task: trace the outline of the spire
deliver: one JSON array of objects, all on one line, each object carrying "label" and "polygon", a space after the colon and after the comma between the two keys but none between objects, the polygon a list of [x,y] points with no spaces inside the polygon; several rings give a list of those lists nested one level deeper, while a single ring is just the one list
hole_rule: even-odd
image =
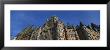
[{"label": "spire", "polygon": [[80,24],[81,27],[84,26],[84,25],[81,21]]}]

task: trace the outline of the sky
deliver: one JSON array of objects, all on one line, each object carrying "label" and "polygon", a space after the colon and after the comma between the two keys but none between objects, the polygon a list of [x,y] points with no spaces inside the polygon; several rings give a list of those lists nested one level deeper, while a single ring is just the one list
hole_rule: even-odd
[{"label": "sky", "polygon": [[79,23],[80,21],[84,23],[86,25],[88,25],[92,22],[98,25],[100,25],[100,10],[11,10],[10,14],[11,13],[10,15],[11,19],[10,18],[11,22],[11,35],[15,36],[26,27],[29,25],[32,25],[41,26],[45,23],[47,19],[54,15],[56,16],[62,21],[66,24],[67,23],[69,23],[75,25],[79,25]]}]

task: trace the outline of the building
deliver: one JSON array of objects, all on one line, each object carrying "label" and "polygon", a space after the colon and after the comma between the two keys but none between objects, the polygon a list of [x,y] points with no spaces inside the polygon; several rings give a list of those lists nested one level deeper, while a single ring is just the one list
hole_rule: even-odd
[{"label": "building", "polygon": [[99,40],[100,38],[100,27],[92,23],[91,26],[88,26],[84,25],[81,21],[80,25],[77,26],[69,25],[64,24],[62,20],[61,22],[60,18],[59,20],[57,16],[53,16],[49,19],[47,19],[46,23],[43,24],[45,25],[38,27],[34,27],[33,29],[33,26],[29,26],[27,27],[17,35],[16,40]]}]

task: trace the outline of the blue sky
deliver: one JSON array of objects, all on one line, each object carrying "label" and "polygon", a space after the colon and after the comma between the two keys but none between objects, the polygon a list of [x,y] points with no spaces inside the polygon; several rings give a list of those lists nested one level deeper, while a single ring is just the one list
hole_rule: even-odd
[{"label": "blue sky", "polygon": [[80,20],[81,21],[85,24],[87,25],[91,23],[92,22],[96,24],[100,25],[100,11],[98,10],[33,10],[35,11],[29,10],[11,10],[11,15],[10,13],[11,19],[11,35],[16,36],[17,34],[18,33],[27,26],[29,25],[33,25],[33,24],[37,26],[41,26],[45,23],[47,18],[49,18],[54,15],[58,16],[58,18],[62,20],[65,24],[68,23],[75,25],[79,25]]}]

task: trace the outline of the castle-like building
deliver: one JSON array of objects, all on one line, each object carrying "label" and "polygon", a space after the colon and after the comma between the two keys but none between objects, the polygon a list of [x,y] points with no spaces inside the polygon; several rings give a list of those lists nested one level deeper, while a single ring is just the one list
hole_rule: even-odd
[{"label": "castle-like building", "polygon": [[18,34],[16,37],[16,40],[99,40],[100,38],[100,26],[98,26],[93,23],[90,23],[92,24],[87,26],[85,25],[81,22],[80,21],[80,25],[75,26],[71,25],[67,24],[69,25],[65,25],[60,19],[59,20],[57,16],[52,16],[49,20],[48,18],[46,22],[43,26],[37,27],[32,26],[34,25],[30,26],[27,27],[19,33]]}]

